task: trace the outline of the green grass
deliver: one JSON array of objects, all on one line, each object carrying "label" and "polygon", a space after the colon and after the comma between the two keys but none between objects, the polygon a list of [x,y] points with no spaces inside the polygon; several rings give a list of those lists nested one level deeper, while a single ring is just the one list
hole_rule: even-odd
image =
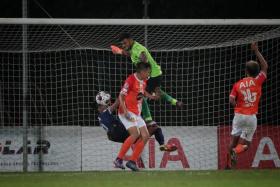
[{"label": "green grass", "polygon": [[79,187],[180,187],[178,186],[187,187],[254,187],[280,187],[280,170],[232,170],[230,171],[144,171],[135,173],[135,172],[112,171],[100,172],[57,172],[33,173],[0,173],[0,187]]}]

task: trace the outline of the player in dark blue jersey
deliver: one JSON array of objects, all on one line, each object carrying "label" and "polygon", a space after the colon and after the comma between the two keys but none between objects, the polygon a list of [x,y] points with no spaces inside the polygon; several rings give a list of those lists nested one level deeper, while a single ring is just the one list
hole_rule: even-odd
[{"label": "player in dark blue jersey", "polygon": [[[107,136],[109,140],[116,142],[123,143],[129,135],[123,124],[121,122],[113,113],[118,109],[119,103],[118,98],[112,105],[111,102],[111,98],[110,94],[104,91],[100,91],[96,96],[96,101],[98,105],[98,113],[99,111],[98,119],[101,127],[107,132]],[[155,122],[151,122],[153,123],[147,124],[147,126],[150,136],[155,135],[155,139],[156,139],[160,146],[160,150],[162,151],[166,151],[171,152],[177,150],[177,147],[174,145],[169,145],[164,143],[164,137],[161,129]],[[114,161],[115,167],[119,168],[124,169],[124,167],[122,163],[115,162]]]},{"label": "player in dark blue jersey", "polygon": [[117,109],[119,104],[118,100],[116,100],[116,102],[111,105],[110,100],[110,96],[108,93],[104,92],[99,92],[97,96],[96,100],[98,104],[98,111],[99,113],[98,118],[100,125],[107,133],[108,139],[115,142],[123,143],[125,140],[129,135],[123,124],[121,122],[116,116],[112,114]]}]

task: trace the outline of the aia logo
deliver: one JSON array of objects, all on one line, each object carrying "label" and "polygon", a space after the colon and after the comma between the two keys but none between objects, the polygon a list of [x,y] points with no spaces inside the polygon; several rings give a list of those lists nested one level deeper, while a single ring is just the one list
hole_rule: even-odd
[{"label": "aia logo", "polygon": [[[31,146],[31,142],[32,141],[28,140],[27,145],[27,150],[28,154],[37,154],[41,153],[44,154],[48,154],[48,151],[51,145],[49,141],[45,140],[39,140],[37,141],[35,146]],[[0,153],[2,153],[2,155],[9,155],[22,154],[23,152],[23,146],[21,146],[15,149],[16,145],[15,143],[14,145],[12,140],[6,140],[4,144],[0,143]]]}]

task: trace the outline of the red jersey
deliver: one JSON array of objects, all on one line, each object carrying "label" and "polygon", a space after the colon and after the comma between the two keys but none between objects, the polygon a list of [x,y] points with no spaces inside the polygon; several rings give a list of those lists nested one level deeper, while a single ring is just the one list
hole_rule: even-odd
[{"label": "red jersey", "polygon": [[252,77],[247,77],[242,79],[235,83],[232,90],[230,94],[230,97],[232,97],[236,98],[236,105],[234,109],[235,113],[250,115],[257,114],[259,101],[262,93],[261,88],[262,90],[262,85],[266,78],[266,74],[265,73],[261,71],[258,75],[258,76],[254,78]]},{"label": "red jersey", "polygon": [[[132,74],[126,79],[125,83],[122,88],[120,94],[125,95],[125,104],[127,108],[127,110],[136,114],[136,115],[140,115],[141,114],[144,91],[146,87],[146,80],[139,80],[136,76],[136,74]],[[120,115],[121,114],[124,112],[120,106],[118,111]]]}]

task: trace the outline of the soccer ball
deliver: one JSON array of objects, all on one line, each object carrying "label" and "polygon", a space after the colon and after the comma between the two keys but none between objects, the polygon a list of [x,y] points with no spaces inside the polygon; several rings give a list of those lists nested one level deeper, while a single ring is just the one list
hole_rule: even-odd
[{"label": "soccer ball", "polygon": [[102,105],[108,105],[110,102],[111,97],[109,93],[105,91],[100,91],[96,96],[96,100],[97,104]]}]

